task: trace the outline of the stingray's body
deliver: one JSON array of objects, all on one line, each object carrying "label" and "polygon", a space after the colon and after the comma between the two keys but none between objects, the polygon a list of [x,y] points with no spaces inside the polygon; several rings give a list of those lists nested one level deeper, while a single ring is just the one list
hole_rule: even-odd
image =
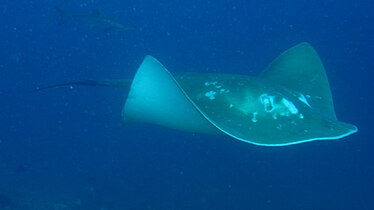
[{"label": "stingray's body", "polygon": [[174,76],[159,62],[151,56],[147,56],[139,68],[131,84],[130,90],[122,112],[123,118],[127,121],[147,122],[185,131],[213,134],[225,134],[239,140],[258,145],[269,146],[282,146],[317,140],[339,139],[356,132],[357,128],[353,125],[338,121],[335,115],[331,93],[325,71],[318,55],[308,43],[302,43],[282,53],[259,77],[252,77],[240,75],[222,74],[185,73]]}]

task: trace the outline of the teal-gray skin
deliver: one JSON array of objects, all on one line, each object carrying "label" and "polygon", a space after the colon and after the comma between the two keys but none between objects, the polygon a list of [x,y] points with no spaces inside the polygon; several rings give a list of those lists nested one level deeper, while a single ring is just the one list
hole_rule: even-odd
[{"label": "teal-gray skin", "polygon": [[107,86],[125,88],[131,87],[122,112],[123,118],[127,121],[132,121],[156,124],[180,130],[201,133],[226,135],[239,140],[257,145],[268,146],[283,146],[318,140],[339,139],[357,132],[357,128],[353,125],[338,121],[336,117],[329,85],[323,64],[314,49],[307,43],[301,43],[286,51],[273,61],[269,67],[258,77],[230,74],[184,73],[173,76],[160,62],[150,56],[146,56],[136,73],[133,80],[81,81],[54,85],[36,89],[37,91],[59,86],[82,85]]},{"label": "teal-gray skin", "polygon": [[337,139],[356,131],[355,127],[351,125],[337,121],[335,117],[334,113],[325,112],[316,105],[312,107],[313,101],[318,104],[318,100],[322,100],[322,98],[282,88],[256,78],[238,75],[207,75],[203,77],[195,74],[187,74],[177,80],[184,91],[199,112],[211,123],[224,133],[237,139],[254,144],[268,146],[281,146],[321,139]]},{"label": "teal-gray skin", "polygon": [[136,73],[126,102],[123,111],[124,120],[147,122],[187,131],[215,134],[225,134],[239,140],[258,145],[269,146],[282,146],[317,140],[339,139],[356,132],[357,128],[352,125],[338,121],[335,115],[331,93],[324,68],[317,53],[308,43],[302,43],[282,53],[259,77],[252,77],[240,75],[222,74],[185,73],[174,77],[157,60],[150,56],[146,57]]}]

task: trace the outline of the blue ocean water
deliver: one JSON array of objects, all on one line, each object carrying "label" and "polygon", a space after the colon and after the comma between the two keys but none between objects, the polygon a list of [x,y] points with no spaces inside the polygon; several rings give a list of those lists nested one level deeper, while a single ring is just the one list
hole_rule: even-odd
[{"label": "blue ocean water", "polygon": [[[40,210],[49,209],[120,210],[135,209],[298,209],[374,209],[374,170],[372,121],[373,115],[373,41],[374,4],[370,1],[303,0],[223,1],[139,0],[113,1],[3,0],[0,4],[0,116],[0,209]],[[201,72],[221,72],[257,75],[280,53],[302,41],[310,42],[319,53],[325,65],[333,94],[336,113],[340,120],[357,125],[359,133],[337,141],[318,141],[286,147],[262,147],[248,144],[225,137],[186,133],[150,125],[123,123],[120,113],[126,96],[126,90],[86,87],[52,89],[36,93],[27,92],[38,86],[83,79],[112,79],[131,78],[145,55],[154,55],[172,72],[194,71]],[[71,14],[96,14],[128,26],[131,30],[123,31],[72,19],[60,23],[56,6]]]}]

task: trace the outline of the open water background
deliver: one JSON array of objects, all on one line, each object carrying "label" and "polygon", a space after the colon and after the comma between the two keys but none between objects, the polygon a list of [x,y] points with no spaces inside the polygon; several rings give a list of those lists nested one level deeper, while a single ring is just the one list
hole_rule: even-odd
[{"label": "open water background", "polygon": [[[374,209],[374,147],[373,122],[373,23],[374,5],[372,1],[302,0],[259,0],[255,1],[233,0],[184,1],[180,0],[72,1],[42,0],[2,0],[0,4],[0,201],[0,209],[14,208],[22,210],[67,209],[101,210],[150,209],[305,209],[369,209]],[[186,133],[144,124],[127,124],[122,121],[120,114],[126,95],[126,90],[85,87],[56,89],[31,94],[27,91],[39,86],[82,79],[106,79],[131,78],[145,55],[150,54],[157,58],[172,72],[194,71],[235,73],[257,75],[281,52],[302,41],[310,42],[319,53],[325,65],[333,94],[338,119],[357,125],[359,133],[337,141],[320,141],[285,147],[260,147],[223,137]],[[55,5],[72,14],[98,14],[132,27],[130,31],[117,31],[74,21],[67,21],[60,25]]]}]

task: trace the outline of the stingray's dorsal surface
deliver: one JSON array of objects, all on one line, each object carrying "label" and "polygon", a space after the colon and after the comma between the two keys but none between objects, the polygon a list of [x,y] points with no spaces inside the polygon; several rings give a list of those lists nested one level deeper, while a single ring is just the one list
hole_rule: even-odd
[{"label": "stingray's dorsal surface", "polygon": [[241,75],[188,73],[174,77],[156,60],[150,56],[146,57],[135,76],[129,95],[123,110],[124,119],[130,120],[148,122],[188,131],[211,133],[223,133],[239,140],[259,145],[270,146],[281,146],[316,140],[338,139],[358,131],[355,126],[338,121],[335,116],[329,85],[324,68],[317,54],[309,44],[302,43],[287,51],[277,58],[263,74],[257,78]]}]

